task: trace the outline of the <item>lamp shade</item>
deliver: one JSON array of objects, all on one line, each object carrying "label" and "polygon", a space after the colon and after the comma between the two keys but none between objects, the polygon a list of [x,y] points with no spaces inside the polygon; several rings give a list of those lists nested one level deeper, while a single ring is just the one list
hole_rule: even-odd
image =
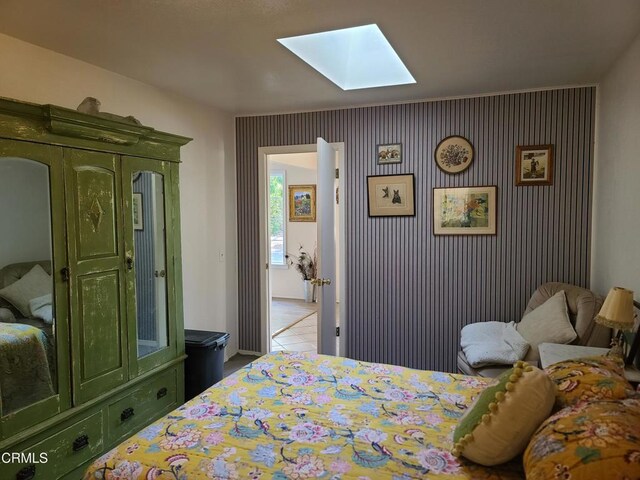
[{"label": "lamp shade", "polygon": [[602,325],[612,328],[625,331],[632,331],[634,326],[633,297],[633,291],[620,287],[614,287],[609,292],[599,313],[596,317],[596,322]]}]

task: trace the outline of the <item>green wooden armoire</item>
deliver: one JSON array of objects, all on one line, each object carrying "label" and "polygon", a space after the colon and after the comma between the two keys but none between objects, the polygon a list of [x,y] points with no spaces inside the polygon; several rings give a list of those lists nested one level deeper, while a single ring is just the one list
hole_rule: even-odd
[{"label": "green wooden armoire", "polygon": [[161,132],[139,124],[134,118],[103,113],[87,114],[65,108],[0,99],[0,455],[0,478],[8,480],[80,478],[87,463],[127,437],[184,402],[184,342],[180,242],[179,173],[180,148],[191,139]]}]

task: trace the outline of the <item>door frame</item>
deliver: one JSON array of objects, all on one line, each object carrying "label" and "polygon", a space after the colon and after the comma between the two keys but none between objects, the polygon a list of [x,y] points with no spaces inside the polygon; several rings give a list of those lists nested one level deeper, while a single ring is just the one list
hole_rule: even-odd
[{"label": "door frame", "polygon": [[[269,244],[267,234],[267,225],[266,208],[268,204],[268,167],[268,155],[279,154],[308,153],[317,152],[317,143],[309,144],[263,147],[259,147],[257,156],[258,168],[259,230],[260,253],[259,258],[260,272],[260,296],[261,354],[265,354],[271,351],[270,320],[269,301],[271,297],[271,288],[269,276]],[[340,173],[338,183],[340,201],[338,207],[338,223],[339,233],[338,238],[339,254],[336,267],[340,281],[339,295],[340,303],[339,311],[340,321],[339,354],[344,356],[348,332],[346,284],[345,273],[346,258],[345,253],[346,235],[345,235],[344,174],[344,142],[328,142],[338,154],[338,166]]]}]

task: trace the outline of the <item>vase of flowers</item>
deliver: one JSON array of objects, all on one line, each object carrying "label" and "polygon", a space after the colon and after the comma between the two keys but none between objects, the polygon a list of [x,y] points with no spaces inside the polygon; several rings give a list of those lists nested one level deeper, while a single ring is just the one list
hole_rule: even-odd
[{"label": "vase of flowers", "polygon": [[317,253],[315,247],[312,255],[305,251],[302,245],[301,245],[297,254],[287,254],[286,258],[289,264],[294,267],[300,274],[302,278],[304,287],[305,302],[310,303],[316,301],[315,296],[315,286],[310,282],[317,277]]}]

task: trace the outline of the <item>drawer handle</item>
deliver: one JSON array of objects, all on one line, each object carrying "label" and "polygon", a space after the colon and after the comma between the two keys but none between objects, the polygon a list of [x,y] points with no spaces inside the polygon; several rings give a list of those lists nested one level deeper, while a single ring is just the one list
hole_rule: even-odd
[{"label": "drawer handle", "polygon": [[89,437],[85,434],[84,434],[75,439],[73,443],[73,451],[76,452],[80,450],[81,450],[89,445]]},{"label": "drawer handle", "polygon": [[36,469],[35,465],[31,465],[21,469],[16,475],[16,480],[30,480],[34,478],[36,473]]},{"label": "drawer handle", "polygon": [[120,417],[123,422],[130,418],[134,415],[134,409],[130,407],[123,410]]},{"label": "drawer handle", "polygon": [[159,390],[158,389],[157,395],[157,399],[159,399],[167,395],[167,391],[168,392],[166,387],[164,387]]}]

